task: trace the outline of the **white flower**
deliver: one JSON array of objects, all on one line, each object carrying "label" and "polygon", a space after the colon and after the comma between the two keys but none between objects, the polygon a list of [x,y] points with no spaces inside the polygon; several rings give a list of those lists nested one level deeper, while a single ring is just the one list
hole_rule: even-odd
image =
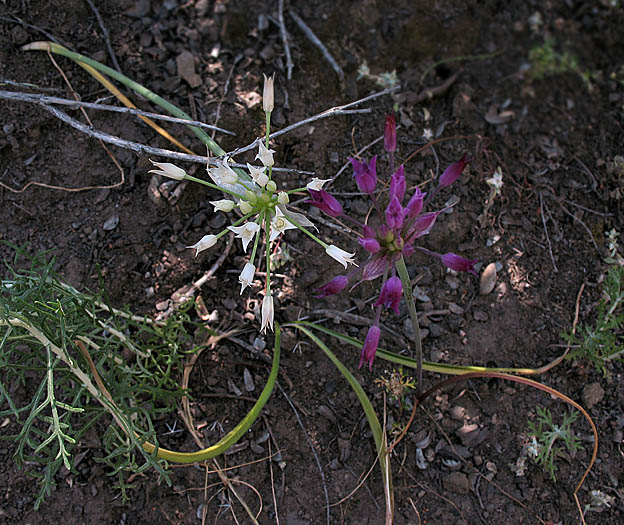
[{"label": "white flower", "polygon": [[275,210],[275,215],[271,221],[271,229],[269,242],[273,242],[276,238],[287,230],[296,228],[287,218],[281,210],[280,208],[276,207]]},{"label": "white flower", "polygon": [[234,226],[228,226],[228,229],[236,234],[237,238],[241,238],[243,246],[244,251],[246,252],[248,244],[253,238],[256,233],[260,228],[259,224],[252,222],[248,222],[241,226],[236,227]]},{"label": "white flower", "polygon": [[261,314],[262,318],[261,327],[261,332],[266,333],[267,324],[273,331],[274,308],[272,295],[266,295],[263,300],[262,305],[262,310]]},{"label": "white flower", "polygon": [[162,175],[176,180],[180,180],[185,179],[186,173],[183,169],[178,167],[171,163],[160,163],[149,160],[159,169],[157,171],[156,169],[150,170],[149,173],[154,173],[158,175]]},{"label": "white flower", "polygon": [[226,199],[215,201],[209,201],[214,207],[214,211],[230,212],[235,207],[236,203],[233,201]]},{"label": "white flower", "polygon": [[495,196],[500,194],[503,184],[503,177],[502,170],[500,166],[498,166],[492,177],[486,180],[486,182],[494,192]]},{"label": "white flower", "polygon": [[223,184],[235,184],[238,180],[238,176],[228,164],[228,158],[226,157],[222,161],[216,160],[216,167],[207,169],[208,173],[212,179],[216,184],[220,186]]},{"label": "white flower", "polygon": [[251,212],[253,208],[251,204],[247,201],[241,200],[239,200],[238,205],[242,213],[246,215],[246,214],[251,213]]},{"label": "white flower", "polygon": [[255,267],[251,262],[247,262],[244,267],[239,277],[239,283],[241,284],[241,288],[240,295],[244,290],[244,289],[252,284],[255,273]]},{"label": "white flower", "polygon": [[306,186],[306,188],[311,189],[316,191],[320,191],[325,183],[329,182],[332,179],[321,179],[314,177]]},{"label": "white flower", "polygon": [[263,99],[263,110],[267,113],[272,113],[274,106],[274,73],[270,78],[263,74],[264,78]]},{"label": "white flower", "polygon": [[247,166],[251,177],[256,184],[263,189],[269,180],[268,176],[265,173],[266,167],[261,168],[257,168],[248,163],[247,162]]},{"label": "white flower", "polygon": [[423,135],[422,136],[425,141],[428,141],[432,139],[433,137],[433,133],[431,129],[427,128],[426,127],[423,131]]},{"label": "white flower", "polygon": [[289,197],[287,193],[283,191],[282,191],[278,193],[277,202],[282,205],[288,204],[289,202]]},{"label": "white flower", "polygon": [[336,260],[340,263],[347,269],[347,263],[354,264],[353,259],[355,253],[349,253],[339,248],[334,245],[329,245],[325,250],[328,255]]},{"label": "white flower", "polygon": [[259,142],[259,151],[255,158],[259,159],[265,167],[270,167],[274,165],[273,153],[275,153],[275,150],[269,149],[265,146],[263,141],[261,139]]},{"label": "white flower", "polygon": [[209,234],[201,238],[198,242],[191,246],[186,247],[196,250],[196,256],[202,251],[211,247],[215,245],[218,239],[216,235]]}]

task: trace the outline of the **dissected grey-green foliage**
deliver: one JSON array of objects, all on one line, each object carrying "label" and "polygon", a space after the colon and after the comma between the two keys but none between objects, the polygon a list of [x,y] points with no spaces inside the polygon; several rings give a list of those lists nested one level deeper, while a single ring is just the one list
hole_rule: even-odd
[{"label": "dissected grey-green foliage", "polygon": [[569,358],[577,359],[582,358],[587,360],[604,374],[608,374],[607,363],[615,360],[624,361],[624,310],[623,306],[624,300],[624,266],[614,266],[609,269],[603,284],[602,296],[595,310],[595,321],[583,324],[578,330],[576,336],[570,332],[562,336],[574,346],[569,354]]},{"label": "dissected grey-green foliage", "polygon": [[[63,465],[74,474],[74,454],[80,441],[93,426],[97,428],[102,447],[94,453],[94,459],[105,464],[119,479],[119,486],[125,495],[124,473],[154,467],[168,479],[161,462],[144,452],[140,445],[142,439],[159,443],[153,422],[175,412],[175,401],[185,393],[178,386],[185,356],[194,350],[187,330],[191,325],[187,311],[191,303],[160,325],[112,311],[102,293],[91,295],[79,292],[60,281],[52,271],[54,262],[43,255],[28,258],[24,251],[16,248],[15,260],[6,266],[0,290],[0,417],[8,417],[18,430],[0,437],[16,443],[14,459],[26,469],[27,473],[40,481],[35,507],[39,506],[55,485],[55,476]],[[55,355],[26,329],[12,325],[9,319],[17,319],[38,330],[54,345],[61,348],[69,362],[91,375],[88,364],[72,341],[81,336],[94,343],[89,348],[89,352],[102,379],[129,428],[131,438],[112,422],[109,413],[75,377],[66,363]],[[124,349],[131,350],[131,356],[121,357]],[[30,265],[27,269],[15,270],[26,262]]]}]

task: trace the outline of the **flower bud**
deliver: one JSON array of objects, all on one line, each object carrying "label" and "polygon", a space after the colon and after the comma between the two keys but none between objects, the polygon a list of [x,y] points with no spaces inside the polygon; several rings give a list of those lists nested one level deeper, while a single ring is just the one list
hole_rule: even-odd
[{"label": "flower bud", "polygon": [[369,364],[369,370],[372,371],[372,367],[379,341],[380,335],[380,328],[376,325],[372,325],[369,329],[362,349],[358,368],[361,368],[365,361]]},{"label": "flower bud", "polygon": [[478,261],[478,259],[470,260],[456,254],[450,252],[445,254],[440,257],[443,264],[447,267],[453,270],[458,271],[468,272],[478,277],[476,270],[475,271],[474,266]]},{"label": "flower bud", "polygon": [[236,205],[236,203],[230,200],[226,199],[215,201],[209,201],[214,207],[214,211],[230,212]]},{"label": "flower bud", "polygon": [[313,296],[316,298],[321,298],[329,296],[334,295],[341,292],[345,288],[348,283],[348,277],[343,275],[339,275],[326,284],[321,287],[317,290],[317,295]]},{"label": "flower bud", "polygon": [[247,201],[241,200],[238,203],[239,208],[243,214],[250,214],[253,209],[252,205]]},{"label": "flower bud", "polygon": [[239,277],[239,283],[241,284],[241,288],[240,295],[244,290],[244,289],[252,284],[255,273],[256,268],[251,262],[247,262],[244,267]]},{"label": "flower bud", "polygon": [[386,117],[384,135],[384,146],[387,152],[392,152],[396,151],[397,138],[396,131],[396,120],[394,114],[391,114]]},{"label": "flower bud", "polygon": [[196,256],[202,251],[211,247],[215,245],[218,239],[216,235],[209,234],[201,238],[198,242],[193,245],[186,247],[196,250]]},{"label": "flower bud", "polygon": [[275,75],[268,77],[263,73],[264,78],[263,99],[263,109],[265,113],[272,113],[274,106],[274,79]]},{"label": "flower bud", "polygon": [[469,162],[465,153],[462,158],[458,161],[450,165],[446,169],[440,177],[438,184],[439,187],[444,187],[448,186],[457,180],[462,173],[465,167]]},{"label": "flower bud", "polygon": [[267,191],[268,191],[272,194],[276,192],[277,188],[276,184],[274,181],[270,180],[266,185],[265,187]]},{"label": "flower bud", "polygon": [[399,307],[402,291],[402,285],[401,281],[398,277],[394,276],[388,279],[383,285],[382,290],[378,299],[374,306],[378,306],[383,305],[393,310],[398,316],[399,312]]},{"label": "flower bud", "polygon": [[159,169],[150,170],[149,173],[160,175],[173,179],[177,180],[181,180],[185,178],[186,172],[182,169],[178,167],[171,163],[160,163],[149,160]]},{"label": "flower bud", "polygon": [[361,246],[367,251],[372,254],[379,252],[381,248],[379,243],[376,239],[372,238],[359,238],[358,241]]},{"label": "flower bud", "polygon": [[278,193],[277,202],[282,205],[288,204],[289,202],[289,197],[287,193],[283,191],[282,191]]},{"label": "flower bud", "polygon": [[250,204],[256,204],[257,200],[257,196],[256,193],[250,190],[246,190],[245,195],[245,197]]},{"label": "flower bud", "polygon": [[340,203],[330,194],[324,190],[317,191],[309,189],[310,195],[313,199],[306,201],[322,210],[323,212],[332,217],[337,217],[343,214],[343,209]]}]

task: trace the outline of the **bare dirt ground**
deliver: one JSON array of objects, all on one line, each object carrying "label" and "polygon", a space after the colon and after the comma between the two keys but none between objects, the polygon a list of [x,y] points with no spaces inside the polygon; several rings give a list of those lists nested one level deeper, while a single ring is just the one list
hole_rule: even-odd
[{"label": "bare dirt ground", "polygon": [[[408,265],[426,299],[418,307],[441,312],[424,318],[426,359],[463,364],[538,367],[562,353],[561,333],[570,329],[581,285],[580,322],[591,321],[605,267],[607,230],[624,231],[623,179],[613,167],[614,157],[622,154],[624,91],[624,9],[603,1],[497,2],[493,1],[285,2],[310,26],[345,71],[343,82],[287,14],[294,68],[291,81],[286,79],[286,59],[276,20],[277,1],[112,1],[96,2],[122,72],[208,123],[217,123],[237,135],[216,137],[226,152],[250,142],[262,131],[262,73],[276,72],[276,129],[381,89],[371,78],[358,79],[357,70],[365,60],[373,75],[395,70],[402,88],[394,100],[388,96],[371,101],[372,113],[323,119],[275,140],[277,164],[333,178],[352,154],[381,135],[385,115],[398,103],[399,157],[402,161],[425,143],[425,129],[444,139],[407,162],[408,185],[418,184],[466,152],[474,159],[464,176],[443,198],[455,195],[460,201],[424,242],[431,251],[459,251],[484,263],[501,263],[495,291],[480,296],[478,280],[448,274],[436,262],[416,254]],[[122,176],[100,145],[36,106],[2,100],[0,104],[0,239],[25,247],[30,254],[50,249],[60,274],[78,289],[97,289],[99,271],[114,305],[129,304],[135,312],[153,314],[181,287],[195,280],[214,263],[221,251],[208,250],[197,257],[185,247],[225,224],[208,203],[215,194],[190,185],[176,198],[168,198],[167,187],[150,186],[149,159],[112,147],[126,180],[117,187],[74,192],[68,189],[115,185]],[[519,456],[529,419],[541,405],[560,417],[566,407],[539,392],[494,380],[475,381],[446,390],[430,401],[393,457],[396,523],[577,523],[579,519],[572,494],[591,456],[590,431],[581,419],[575,426],[585,450],[559,463],[556,483],[533,463],[521,478],[508,467]],[[312,524],[326,522],[324,488],[329,494],[331,523],[363,524],[384,522],[383,490],[376,466],[361,489],[345,499],[374,462],[375,448],[357,401],[342,377],[316,348],[284,332],[281,384],[295,403],[310,443],[283,395],[277,390],[245,442],[249,445],[270,429],[281,451],[281,461],[249,463],[267,456],[268,447],[244,447],[222,459],[227,466],[238,466],[236,478],[256,488],[263,501],[260,523]],[[241,507],[219,495],[218,478],[192,466],[172,469],[173,487],[165,486],[152,471],[133,478],[129,501],[123,502],[106,471],[93,460],[98,448],[84,443],[77,473],[59,476],[57,489],[37,513],[33,511],[33,481],[13,465],[11,442],[0,442],[0,523],[197,523],[199,505],[207,505],[207,523],[247,522]],[[110,65],[102,30],[87,1],[0,1],[0,80],[33,83],[54,95],[72,98],[66,84],[46,54],[19,51],[23,44],[52,37],[75,50]],[[586,405],[601,435],[598,459],[579,496],[586,503],[591,489],[616,497],[612,508],[587,514],[588,523],[615,524],[624,522],[622,436],[624,396],[622,364],[613,363],[606,378],[582,361],[566,361],[539,379]],[[377,293],[372,284],[326,300],[314,300],[313,292],[341,269],[317,254],[315,244],[289,232],[284,241],[294,257],[279,269],[282,291],[275,310],[278,321],[326,317],[315,310],[347,311],[369,319],[373,314],[366,302]],[[248,324],[245,341],[252,343],[257,335],[251,295],[238,296],[238,276],[244,255],[238,242],[201,294],[209,311],[217,310],[220,324]],[[202,356],[190,387],[197,393],[228,393],[228,378],[241,383],[245,366],[264,379],[268,368],[239,346],[227,342]],[[90,112],[95,127],[134,141],[165,148],[169,144],[141,122],[109,113]],[[532,79],[527,71],[530,51],[548,38],[559,53],[575,57],[578,68]],[[205,422],[218,421],[227,432],[249,408],[248,400],[197,397],[196,411]],[[379,359],[372,373],[356,369],[359,351],[333,346],[383,412],[383,397],[374,382],[390,366]],[[94,102],[109,93],[70,60],[55,58],[81,99]],[[356,190],[348,168],[336,180],[332,189],[354,215],[367,212],[363,198],[342,195]],[[403,303],[399,315],[381,319],[396,334],[384,337],[386,347],[406,345],[408,315]],[[485,182],[499,165],[505,178],[501,197],[483,214],[489,190]],[[163,443],[187,451],[195,446],[187,432],[164,436],[176,415],[163,424]],[[425,469],[418,468],[414,444],[424,432],[432,435]],[[367,326],[328,320],[329,327],[363,339]],[[181,142],[203,155],[201,143],[177,127]],[[319,223],[323,235],[346,244],[353,240]],[[179,57],[186,52],[193,58],[197,78],[183,69]],[[260,506],[256,493],[240,488],[254,510]],[[586,386],[598,382],[600,395],[588,399]],[[220,438],[217,426],[203,434],[208,443]],[[0,257],[12,261],[12,248],[2,243]],[[316,449],[324,475],[322,479],[309,447]],[[293,175],[288,187],[305,184],[306,178]],[[427,88],[442,87],[433,97],[420,96]],[[366,154],[383,154],[379,143]],[[34,181],[66,189],[28,185]]]}]

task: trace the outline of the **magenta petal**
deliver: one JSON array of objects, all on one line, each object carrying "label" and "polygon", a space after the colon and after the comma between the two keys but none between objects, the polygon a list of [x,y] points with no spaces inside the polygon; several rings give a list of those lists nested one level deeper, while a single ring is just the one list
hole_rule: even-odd
[{"label": "magenta petal", "polygon": [[404,167],[401,165],[397,170],[391,177],[389,194],[390,200],[394,197],[398,198],[399,202],[401,202],[404,196],[406,188],[406,182],[404,174]]},{"label": "magenta petal", "polygon": [[478,262],[478,259],[471,260],[450,252],[441,256],[441,259],[444,265],[453,270],[458,271],[468,272],[478,277],[478,275],[473,266]]},{"label": "magenta petal", "polygon": [[322,210],[323,212],[332,217],[337,217],[343,214],[343,208],[336,198],[324,190],[316,190],[308,189],[312,200],[306,201]]},{"label": "magenta petal", "polygon": [[362,280],[372,280],[384,274],[385,271],[389,264],[388,258],[384,256],[372,258],[364,267],[362,271]]},{"label": "magenta petal", "polygon": [[379,243],[376,239],[372,238],[359,238],[358,241],[361,246],[370,253],[374,254],[380,251],[381,248]]},{"label": "magenta petal", "polygon": [[343,275],[339,275],[321,287],[317,291],[317,295],[313,296],[316,298],[321,298],[333,295],[339,293],[347,286],[348,282],[348,277]]},{"label": "magenta petal", "polygon": [[441,211],[437,211],[435,212],[431,212],[418,216],[410,228],[408,235],[409,242],[412,242],[416,239],[425,235],[429,233],[435,223],[436,220]]},{"label": "magenta petal", "polygon": [[411,218],[415,217],[422,211],[424,198],[426,196],[426,192],[424,193],[417,187],[413,195],[410,199],[406,207],[407,218]]},{"label": "magenta petal", "polygon": [[371,159],[370,163],[360,162],[354,158],[349,158],[354,171],[354,176],[359,189],[364,193],[371,194],[375,191],[377,182],[376,165],[376,156]]},{"label": "magenta petal", "polygon": [[376,236],[375,230],[371,227],[367,225],[363,225],[363,232],[364,238],[375,238]]},{"label": "magenta petal", "polygon": [[388,206],[385,213],[386,219],[386,223],[389,228],[396,231],[400,229],[403,225],[404,220],[405,216],[405,212],[399,201],[399,199],[396,196],[392,197]]},{"label": "magenta petal", "polygon": [[378,326],[374,325],[369,328],[361,353],[360,360],[358,368],[361,368],[366,361],[369,365],[369,369],[371,372],[380,337],[380,330]]},{"label": "magenta petal", "polygon": [[383,285],[382,290],[378,299],[374,306],[378,306],[383,305],[394,310],[395,314],[399,315],[399,306],[402,293],[402,282],[398,277],[394,276],[388,279]]},{"label": "magenta petal", "polygon": [[441,176],[438,183],[439,187],[444,187],[448,186],[457,180],[463,171],[465,167],[469,162],[465,153],[462,158],[458,161],[448,166]]}]

